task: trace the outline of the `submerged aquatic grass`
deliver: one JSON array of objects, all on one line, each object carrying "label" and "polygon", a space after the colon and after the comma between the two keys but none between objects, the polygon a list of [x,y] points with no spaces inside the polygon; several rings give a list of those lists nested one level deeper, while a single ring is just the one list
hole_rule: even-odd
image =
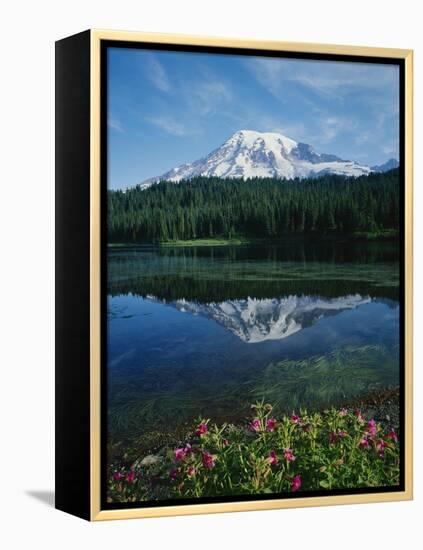
[{"label": "submerged aquatic grass", "polygon": [[251,402],[262,398],[273,403],[275,414],[285,414],[304,406],[314,410],[339,404],[352,397],[384,387],[398,384],[397,353],[383,346],[368,346],[347,346],[323,355],[314,355],[306,359],[288,360],[272,363],[262,368],[243,369],[233,380],[222,381],[207,370],[202,371],[196,366],[196,379],[188,380],[190,372],[185,365],[179,366],[173,364],[161,369],[162,379],[157,380],[157,369],[145,367],[142,377],[127,377],[113,382],[113,400],[109,406],[109,431],[112,442],[126,441],[130,453],[150,450],[181,437],[186,430],[187,424],[200,411],[217,422],[239,422],[246,415]]},{"label": "submerged aquatic grass", "polygon": [[381,379],[384,385],[398,385],[398,350],[390,350],[383,346],[377,345],[366,345],[364,346],[346,346],[323,355],[315,355],[303,360],[285,360],[268,365],[251,385],[250,396],[251,400],[263,398],[273,403],[275,408],[279,412],[284,412],[287,408],[296,409],[302,406],[313,407],[327,407],[341,402],[353,396],[374,390],[381,386]]}]

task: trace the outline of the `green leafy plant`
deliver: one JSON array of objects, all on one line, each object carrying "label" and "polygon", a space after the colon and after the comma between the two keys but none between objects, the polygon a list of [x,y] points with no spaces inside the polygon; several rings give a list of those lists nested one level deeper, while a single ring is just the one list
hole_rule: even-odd
[{"label": "green leafy plant", "polygon": [[252,418],[243,426],[227,425],[211,425],[209,420],[202,418],[198,419],[195,430],[185,444],[175,449],[167,449],[152,467],[134,466],[128,470],[110,465],[109,500],[121,502],[169,498],[191,498],[248,494],[265,494],[367,487],[394,486],[399,484],[399,457],[400,453],[397,434],[394,429],[385,430],[373,419],[365,419],[360,411],[333,408],[323,412],[308,413],[304,410],[276,419],[272,414],[272,406],[263,402],[252,405]]}]

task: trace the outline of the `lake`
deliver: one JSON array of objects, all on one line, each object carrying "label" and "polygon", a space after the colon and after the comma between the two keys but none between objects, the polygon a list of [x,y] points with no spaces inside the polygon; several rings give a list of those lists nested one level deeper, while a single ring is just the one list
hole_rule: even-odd
[{"label": "lake", "polygon": [[249,414],[251,402],[263,399],[273,404],[277,413],[298,411],[300,407],[317,408],[340,404],[360,394],[399,383],[399,278],[398,245],[390,242],[328,241],[323,243],[298,241],[288,244],[205,247],[111,247],[108,251],[108,427],[110,440],[148,450],[182,435],[199,415],[217,421],[237,422]]}]

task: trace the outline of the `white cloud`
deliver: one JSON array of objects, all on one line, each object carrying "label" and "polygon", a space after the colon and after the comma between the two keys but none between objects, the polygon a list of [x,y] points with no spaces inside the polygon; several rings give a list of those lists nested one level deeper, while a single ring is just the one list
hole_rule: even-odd
[{"label": "white cloud", "polygon": [[153,117],[147,118],[147,121],[160,129],[173,136],[181,137],[194,133],[185,127],[183,123],[177,121],[171,117],[159,116],[157,117]]},{"label": "white cloud", "polygon": [[169,92],[171,89],[171,85],[165,70],[163,66],[153,54],[149,54],[147,58],[147,76],[157,89],[163,92]]},{"label": "white cloud", "polygon": [[248,61],[247,65],[252,71],[257,81],[271,93],[278,98],[283,90],[284,70],[283,61],[272,59],[260,58],[253,61]]},{"label": "white cloud", "polygon": [[398,158],[399,150],[399,146],[398,142],[393,142],[390,144],[386,144],[381,146],[381,150],[384,155],[388,157],[393,157]]},{"label": "white cloud", "polygon": [[320,128],[320,134],[319,139],[321,143],[328,143],[335,139],[339,135],[343,133],[355,131],[357,125],[356,120],[345,117],[332,116],[328,116],[318,120],[318,124]]},{"label": "white cloud", "polygon": [[359,125],[357,120],[348,117],[331,115],[323,110],[319,109],[315,117],[310,118],[305,122],[285,122],[279,117],[273,117],[266,115],[254,115],[254,129],[266,132],[277,132],[282,134],[297,141],[307,143],[321,150],[321,145],[325,145],[331,143],[340,135],[346,133],[356,133]]},{"label": "white cloud", "polygon": [[255,117],[255,123],[254,125],[258,130],[266,132],[277,132],[297,141],[302,141],[306,139],[308,134],[306,126],[303,122],[293,123],[286,123],[277,118],[266,115]]},{"label": "white cloud", "polygon": [[364,131],[359,133],[355,136],[354,141],[355,145],[360,145],[364,143],[369,143],[372,139],[373,136],[370,130],[366,130]]},{"label": "white cloud", "polygon": [[210,75],[208,75],[200,81],[185,82],[182,88],[182,94],[194,112],[194,114],[207,115],[220,111],[222,104],[228,103],[232,98],[232,94],[228,85],[222,80],[215,79]]},{"label": "white cloud", "polygon": [[119,120],[113,117],[109,116],[107,122],[108,127],[109,127],[117,131],[122,133],[124,131],[121,123]]},{"label": "white cloud", "polygon": [[341,97],[346,94],[361,88],[365,90],[381,90],[385,86],[396,83],[398,79],[398,67],[385,65],[357,63],[284,59],[257,58],[247,61],[247,66],[260,84],[276,97],[283,100],[285,86],[292,81],[321,95]]}]

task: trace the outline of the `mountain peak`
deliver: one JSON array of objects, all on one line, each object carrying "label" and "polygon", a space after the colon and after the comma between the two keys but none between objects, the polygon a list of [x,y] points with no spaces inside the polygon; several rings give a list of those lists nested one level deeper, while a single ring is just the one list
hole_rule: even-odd
[{"label": "mountain peak", "polygon": [[399,163],[397,159],[391,158],[384,163],[380,165],[378,165],[372,166],[372,170],[376,172],[385,172],[399,167]]},{"label": "mountain peak", "polygon": [[384,171],[393,167],[393,160],[376,167],[359,164],[353,161],[342,159],[332,154],[319,153],[309,144],[298,142],[280,133],[274,132],[261,132],[249,129],[241,129],[232,134],[221,146],[212,151],[208,155],[193,162],[176,167],[162,175],[147,180],[141,184],[141,188],[146,188],[163,180],[172,181],[176,183],[184,179],[190,179],[197,176],[248,179],[258,177],[285,179],[315,177],[326,174],[335,174],[347,176],[357,176],[366,175],[374,171]]},{"label": "mountain peak", "polygon": [[282,145],[288,154],[293,148],[297,147],[298,143],[294,140],[280,133],[274,132],[261,132],[253,130],[246,129],[235,132],[225,143],[236,141],[242,141],[247,146],[252,147],[256,144],[258,146],[262,142],[269,146],[275,145],[279,146]]}]

